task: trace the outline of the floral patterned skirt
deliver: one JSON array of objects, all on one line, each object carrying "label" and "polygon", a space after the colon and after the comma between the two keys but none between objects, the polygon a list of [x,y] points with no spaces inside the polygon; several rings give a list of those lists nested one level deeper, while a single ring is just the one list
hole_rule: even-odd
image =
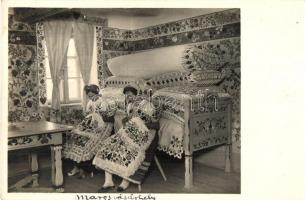
[{"label": "floral patterned skirt", "polygon": [[153,140],[155,136],[155,132],[148,130],[144,122],[140,118],[136,117],[128,121],[125,126],[120,129],[117,133],[113,135],[108,138],[102,143],[100,148],[93,160],[93,164],[100,168],[113,174],[115,174],[124,178],[134,175],[144,161],[146,151],[149,147]]},{"label": "floral patterned skirt", "polygon": [[110,135],[112,131],[113,127],[113,123],[105,123],[104,126],[100,127],[98,132],[83,132],[76,129],[69,135],[68,135],[66,143],[63,146],[63,157],[69,159],[70,159],[78,163],[81,162],[91,160],[95,156],[101,145]]},{"label": "floral patterned skirt", "polygon": [[133,183],[138,184],[142,184],[146,176],[149,169],[154,158],[155,152],[157,148],[159,139],[158,134],[155,134],[155,136],[149,147],[145,152],[145,158],[144,160],[134,174],[128,177],[123,177]]}]

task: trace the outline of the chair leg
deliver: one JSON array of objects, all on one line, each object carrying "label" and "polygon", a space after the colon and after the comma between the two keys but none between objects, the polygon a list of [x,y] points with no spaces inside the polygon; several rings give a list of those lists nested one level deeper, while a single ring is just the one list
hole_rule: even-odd
[{"label": "chair leg", "polygon": [[140,193],[141,191],[141,184],[138,184],[138,189]]},{"label": "chair leg", "polygon": [[156,155],[155,154],[154,159],[161,174],[165,182],[166,180],[167,182],[167,178],[165,174],[159,161]]}]

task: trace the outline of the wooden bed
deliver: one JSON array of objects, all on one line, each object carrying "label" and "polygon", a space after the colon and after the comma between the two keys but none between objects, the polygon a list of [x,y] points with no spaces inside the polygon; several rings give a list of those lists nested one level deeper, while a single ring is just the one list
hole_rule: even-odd
[{"label": "wooden bed", "polygon": [[[163,95],[167,96],[176,95],[183,95],[182,99],[184,114],[183,113],[184,125],[183,144],[183,148],[185,163],[185,188],[190,189],[193,184],[193,152],[220,145],[226,145],[225,168],[226,173],[231,171],[231,139],[232,135],[231,126],[231,99],[228,94],[216,92],[210,92],[208,88],[198,88],[198,92],[204,90],[203,94],[192,95],[178,90],[182,87],[177,87],[175,88],[165,88],[162,92],[158,91],[155,93],[155,97],[159,97]],[[175,90],[175,92],[170,92]]]},{"label": "wooden bed", "polygon": [[[157,49],[132,55],[122,56],[112,59],[108,63],[109,70],[116,73],[105,81],[105,88],[101,91],[107,96],[117,98],[120,106],[123,102],[122,89],[125,86],[135,84],[140,88],[142,94],[146,94],[149,89],[153,91],[152,101],[157,108],[160,119],[159,141],[159,145],[158,149],[163,151],[171,156],[185,160],[185,188],[190,189],[193,184],[193,153],[205,149],[221,145],[226,145],[225,171],[229,173],[231,166],[231,139],[232,135],[231,126],[231,110],[232,105],[231,98],[228,94],[220,92],[216,84],[223,76],[216,72],[203,70],[198,73],[193,71],[190,46],[177,46]],[[191,79],[193,74],[202,79],[198,82],[195,82]],[[142,69],[141,76],[137,76],[139,69]],[[170,66],[169,69],[177,71],[170,71],[164,66]],[[128,76],[123,75],[125,70]],[[130,74],[135,74],[135,77],[131,77]],[[185,70],[183,63],[187,65]],[[202,66],[197,66],[198,70]],[[150,72],[154,76],[149,76]],[[197,56],[199,50],[197,49]]]}]

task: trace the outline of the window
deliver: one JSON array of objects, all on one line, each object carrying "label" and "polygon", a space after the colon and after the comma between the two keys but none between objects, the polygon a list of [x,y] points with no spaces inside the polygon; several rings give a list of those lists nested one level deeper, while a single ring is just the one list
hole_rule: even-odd
[{"label": "window", "polygon": [[[75,46],[74,40],[72,37],[69,42],[68,50],[67,55],[67,60],[66,65],[68,66],[64,66],[63,75],[63,80],[61,81],[60,90],[60,98],[62,104],[76,103],[80,103],[82,100],[83,82],[80,71],[79,62]],[[49,62],[47,53],[47,49],[45,46],[46,76],[46,82],[47,98],[48,104],[50,104],[52,99],[52,90],[53,86],[51,76],[49,65]]]}]

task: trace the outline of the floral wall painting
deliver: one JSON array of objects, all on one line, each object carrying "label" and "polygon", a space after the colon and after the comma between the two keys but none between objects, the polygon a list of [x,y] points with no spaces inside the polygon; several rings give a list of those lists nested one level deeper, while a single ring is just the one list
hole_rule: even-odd
[{"label": "floral wall painting", "polygon": [[36,25],[36,29],[37,49],[37,65],[39,89],[39,105],[41,106],[45,106],[47,105],[46,86],[46,77],[45,58],[45,51],[43,43],[44,39],[43,23],[37,23]]},{"label": "floral wall painting", "polygon": [[37,68],[37,63],[36,54],[37,56],[35,27],[31,25],[14,21],[13,16],[9,16],[9,55],[8,78],[9,76],[8,89],[9,92],[8,97],[9,106],[8,108],[9,114],[8,112],[9,121],[25,121],[39,119],[44,116],[40,113],[38,111],[39,100],[38,95]]}]

